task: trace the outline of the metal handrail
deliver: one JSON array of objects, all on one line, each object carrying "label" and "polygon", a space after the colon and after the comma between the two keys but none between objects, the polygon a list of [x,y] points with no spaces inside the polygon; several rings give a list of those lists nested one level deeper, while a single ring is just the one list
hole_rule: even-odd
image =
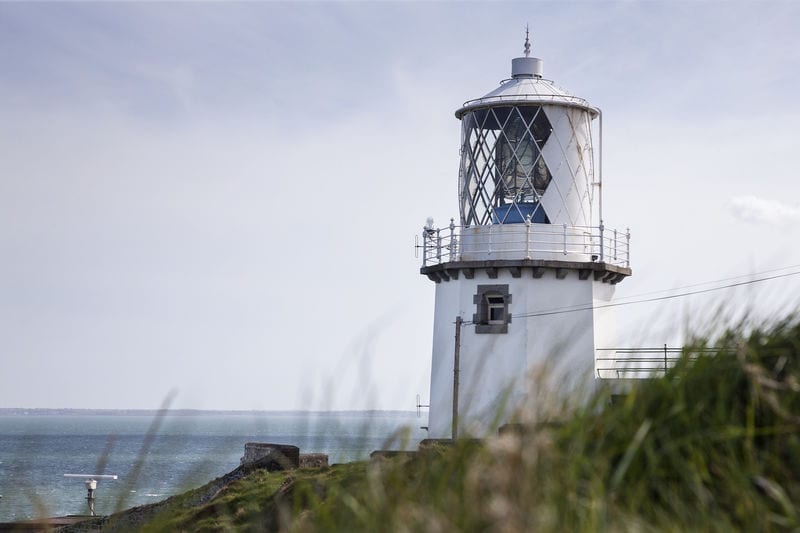
[{"label": "metal handrail", "polygon": [[483,104],[503,102],[523,102],[527,101],[536,102],[567,102],[582,107],[594,110],[587,100],[583,98],[571,95],[557,94],[523,94],[519,95],[506,95],[486,96],[479,98],[469,100],[464,102],[459,110],[469,107],[475,106],[479,106]]},{"label": "metal handrail", "polygon": [[[595,352],[613,352],[614,356],[595,356],[596,373],[598,378],[608,378],[611,373],[612,377],[621,378],[623,374],[632,374],[624,377],[631,379],[646,379],[662,375],[684,357],[693,359],[706,354],[720,353],[720,348],[692,348],[690,352],[686,353],[684,348],[669,348],[666,344],[662,347],[614,348],[598,348]],[[637,356],[637,354],[644,354],[644,356]]]},{"label": "metal handrail", "polygon": [[[630,267],[630,230],[623,232],[606,228],[602,224],[598,226],[580,226],[536,224],[526,220],[526,223],[514,224],[479,226],[490,229],[479,233],[470,233],[468,254],[472,256],[491,258],[495,254],[519,254],[520,258],[529,259],[537,253],[569,255],[574,254],[584,255],[592,260],[626,267]],[[423,267],[457,261],[461,261],[464,254],[462,238],[465,230],[477,226],[457,226],[451,218],[451,224],[444,228],[424,227],[422,233],[422,263]],[[494,231],[495,227],[502,228],[502,239],[498,240]]]}]

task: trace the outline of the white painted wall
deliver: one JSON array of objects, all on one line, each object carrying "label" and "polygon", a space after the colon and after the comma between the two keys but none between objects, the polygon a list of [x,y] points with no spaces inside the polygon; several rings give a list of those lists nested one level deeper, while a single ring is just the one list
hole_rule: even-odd
[{"label": "white painted wall", "polygon": [[592,262],[592,254],[599,254],[598,246],[593,246],[591,228],[577,227],[538,223],[527,225],[522,223],[465,227],[461,229],[460,240],[456,260],[467,261],[534,259],[565,261]]},{"label": "white painted wall", "polygon": [[[501,268],[496,279],[490,279],[483,270],[476,270],[474,279],[458,278],[436,284],[436,294],[430,400],[429,438],[449,438],[451,434],[455,317],[459,315],[466,321],[471,321],[476,310],[473,300],[479,284],[508,284],[512,300],[509,308],[512,318],[506,334],[476,334],[474,325],[463,325],[461,335],[459,404],[460,436],[470,433],[479,436],[496,430],[497,426],[510,421],[514,412],[523,407],[535,409],[544,408],[543,401],[571,394],[593,382],[595,345],[613,338],[613,331],[608,329],[613,317],[612,309],[604,309],[600,312],[589,310],[533,317],[523,315],[594,302],[608,302],[613,295],[614,286],[590,279],[579,280],[577,272],[569,272],[565,279],[556,279],[554,270],[547,270],[541,279],[532,278],[530,270],[524,271],[521,278],[513,278],[507,270]],[[544,372],[544,378],[536,382],[536,373]]]}]

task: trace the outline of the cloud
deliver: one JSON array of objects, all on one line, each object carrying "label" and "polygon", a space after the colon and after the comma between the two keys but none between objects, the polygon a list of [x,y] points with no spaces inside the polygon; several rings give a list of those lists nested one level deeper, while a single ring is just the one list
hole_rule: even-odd
[{"label": "cloud", "polygon": [[790,206],[777,201],[765,199],[750,195],[731,197],[727,203],[727,207],[735,218],[747,222],[761,223],[776,226],[785,226],[800,221],[800,206]]}]

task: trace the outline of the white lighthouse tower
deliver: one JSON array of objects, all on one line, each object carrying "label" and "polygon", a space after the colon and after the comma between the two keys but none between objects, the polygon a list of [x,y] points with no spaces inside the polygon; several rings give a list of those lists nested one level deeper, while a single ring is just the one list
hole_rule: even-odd
[{"label": "white lighthouse tower", "polygon": [[515,413],[542,392],[531,375],[546,367],[545,381],[564,390],[595,375],[596,349],[613,345],[612,310],[607,308],[616,284],[631,274],[629,259],[629,232],[608,229],[603,222],[601,154],[592,147],[593,124],[597,124],[602,149],[602,116],[600,110],[542,77],[542,59],[529,57],[530,45],[526,34],[525,56],[512,59],[512,77],[483,97],[468,101],[454,113],[462,124],[458,190],[460,222],[436,229],[430,219],[423,229],[423,264],[420,272],[436,283],[429,421],[429,438],[450,438],[466,432],[477,436],[512,420]]}]

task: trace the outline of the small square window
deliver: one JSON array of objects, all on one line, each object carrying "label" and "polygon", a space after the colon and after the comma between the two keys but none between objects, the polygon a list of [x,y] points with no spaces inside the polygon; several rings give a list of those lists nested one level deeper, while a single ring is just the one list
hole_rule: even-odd
[{"label": "small square window", "polygon": [[507,333],[509,324],[511,321],[511,313],[509,313],[509,304],[511,303],[512,297],[508,290],[508,285],[477,285],[478,292],[473,296],[473,301],[476,305],[476,312],[473,316],[476,333]]}]

